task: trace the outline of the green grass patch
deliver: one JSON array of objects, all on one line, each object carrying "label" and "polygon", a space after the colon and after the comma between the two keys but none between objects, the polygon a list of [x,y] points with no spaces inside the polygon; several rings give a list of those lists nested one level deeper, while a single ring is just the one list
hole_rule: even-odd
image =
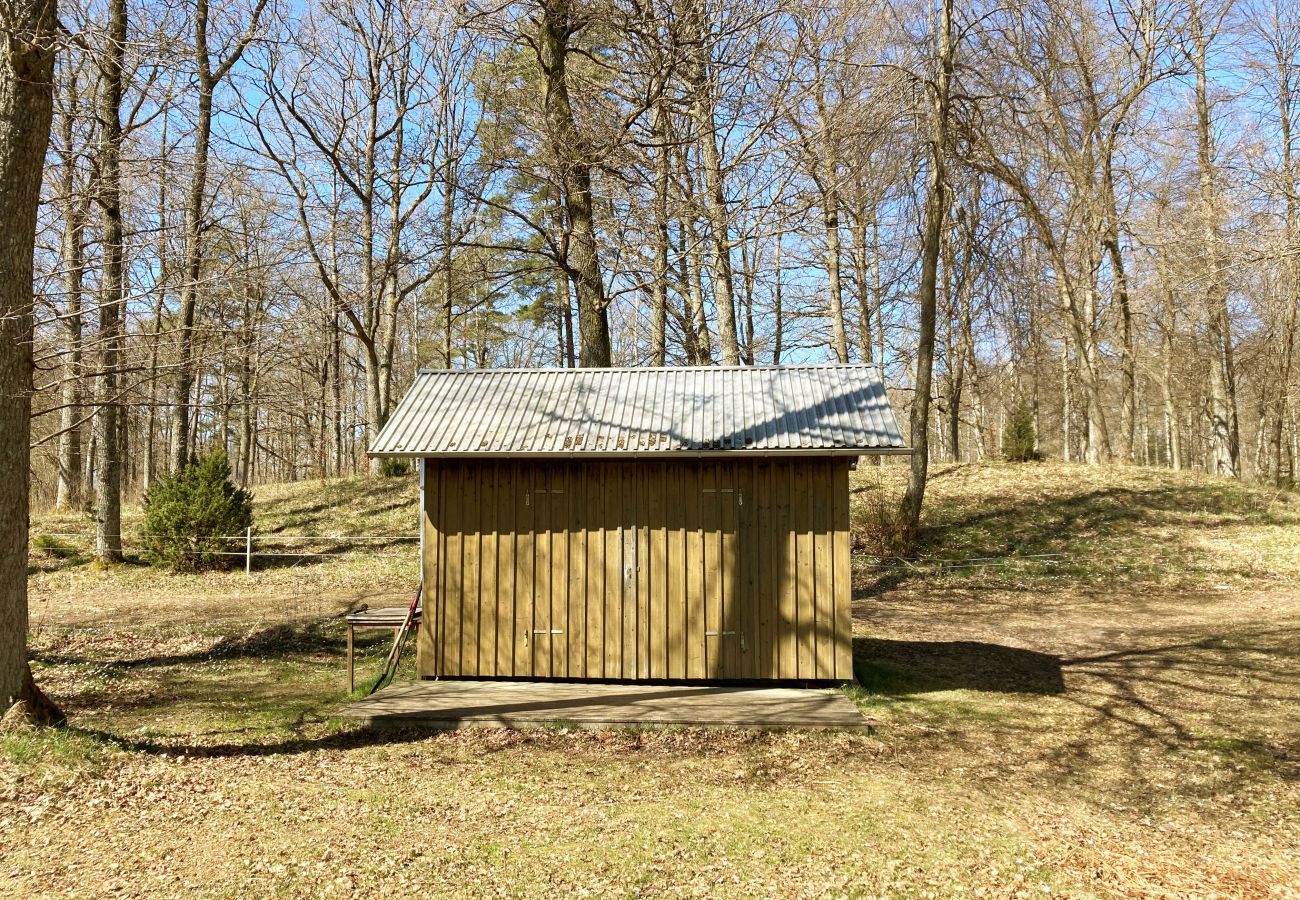
[{"label": "green grass patch", "polygon": [[116,745],[100,736],[69,728],[43,728],[0,735],[0,757],[26,775],[42,774],[47,776],[60,773],[82,775],[95,773],[103,769],[110,755],[121,750]]},{"label": "green grass patch", "polygon": [[32,537],[31,546],[33,551],[51,556],[57,559],[65,559],[82,556],[81,550],[64,540],[47,534],[37,533]]},{"label": "green grass patch", "polygon": [[1197,743],[1197,748],[1212,755],[1220,765],[1230,767],[1238,771],[1262,772],[1274,770],[1279,764],[1279,754],[1276,748],[1263,737],[1230,737],[1202,738]]},{"label": "green grass patch", "polygon": [[879,661],[857,658],[854,662],[856,682],[842,687],[844,694],[869,716],[884,716],[892,721],[936,727],[959,727],[999,721],[1008,718],[1008,711],[996,702],[976,692],[961,689],[927,690],[927,681],[906,670]]},{"label": "green grass patch", "polygon": [[856,699],[861,698],[904,695],[912,692],[913,686],[905,673],[887,664],[858,658],[854,660],[854,671],[856,683],[846,687],[850,697]]}]

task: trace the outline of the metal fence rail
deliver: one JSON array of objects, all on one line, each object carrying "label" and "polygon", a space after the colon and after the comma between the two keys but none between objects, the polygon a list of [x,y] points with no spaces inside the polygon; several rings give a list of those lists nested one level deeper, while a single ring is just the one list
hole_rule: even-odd
[{"label": "metal fence rail", "polygon": [[[212,555],[242,557],[246,574],[251,574],[252,562],[255,557],[290,558],[346,556],[358,549],[295,550],[275,545],[306,543],[355,544],[359,548],[367,545],[417,542],[421,539],[419,534],[379,535],[311,535],[268,533],[259,534],[251,528],[246,534],[213,536],[209,540],[238,542],[238,549],[212,551]],[[993,555],[948,559],[924,559],[916,557],[888,556],[855,551],[850,555],[855,566],[879,566],[893,563],[900,564],[921,574],[930,574],[1021,565],[1035,565],[1054,567],[1096,558],[1095,554],[1050,553]],[[36,531],[35,535],[56,538],[75,539],[93,545],[94,533]],[[131,540],[138,540],[138,536],[130,535]],[[257,549],[259,544],[268,549]]]},{"label": "metal fence rail", "polygon": [[[237,542],[238,549],[210,551],[211,555],[240,557],[244,559],[245,573],[251,575],[252,562],[255,557],[280,558],[346,556],[356,550],[288,550],[278,547],[274,549],[255,549],[255,545],[270,546],[296,542],[367,545],[378,542],[384,544],[420,541],[420,535],[289,535],[274,533],[260,534],[251,528],[245,534],[208,536],[205,540],[214,541]],[[92,545],[97,537],[94,533],[35,531],[34,536],[77,540]],[[126,539],[139,540],[137,535],[116,535],[124,544]]]}]

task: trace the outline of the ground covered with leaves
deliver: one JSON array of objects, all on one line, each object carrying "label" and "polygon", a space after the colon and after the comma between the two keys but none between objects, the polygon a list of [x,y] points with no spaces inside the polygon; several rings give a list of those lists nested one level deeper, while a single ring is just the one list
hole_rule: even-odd
[{"label": "ground covered with leaves", "polygon": [[[33,635],[38,677],[70,714],[68,730],[0,737],[0,889],[6,896],[513,895],[1025,896],[1300,896],[1300,498],[1195,475],[1033,464],[941,468],[933,486],[929,531],[918,553],[905,560],[872,559],[873,504],[898,489],[898,472],[863,467],[855,476],[857,686],[847,689],[874,726],[870,735],[693,730],[370,733],[330,718],[344,695],[342,612],[371,598],[398,603],[409,584],[410,550],[356,551],[243,573],[167,577],[139,565],[103,572],[56,549],[35,558],[31,585],[41,609]],[[379,527],[403,534],[410,486],[332,483],[333,507],[304,486],[259,492],[259,521],[338,535],[379,490],[392,507]],[[358,670],[377,671],[385,646],[366,642]]]}]

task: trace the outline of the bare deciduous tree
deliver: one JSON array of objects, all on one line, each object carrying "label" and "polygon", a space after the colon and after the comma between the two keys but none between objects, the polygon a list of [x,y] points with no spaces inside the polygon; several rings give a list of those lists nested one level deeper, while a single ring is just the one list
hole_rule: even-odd
[{"label": "bare deciduous tree", "polygon": [[0,31],[6,38],[0,46],[0,220],[5,224],[0,230],[0,462],[7,471],[0,487],[0,593],[0,716],[20,718],[41,725],[62,717],[34,684],[27,656],[28,606],[27,582],[29,490],[29,453],[33,384],[33,254],[44,161],[52,125],[54,62],[57,20],[54,0],[8,0],[0,4]]}]

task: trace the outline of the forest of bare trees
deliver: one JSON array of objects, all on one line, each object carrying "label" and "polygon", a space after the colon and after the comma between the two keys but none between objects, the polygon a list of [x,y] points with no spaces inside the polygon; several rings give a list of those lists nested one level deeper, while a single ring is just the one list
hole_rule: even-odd
[{"label": "forest of bare trees", "polygon": [[999,454],[1003,421],[1020,402],[1032,409],[1042,454],[1078,461],[1192,468],[1281,483],[1294,480],[1300,441],[1296,341],[1300,300],[1300,201],[1295,142],[1300,15],[1288,0],[1022,0],[943,7],[906,0],[847,0],[813,5],[772,0],[559,0],[448,4],[432,0],[232,0],[75,0],[61,4],[53,116],[36,240],[36,385],[32,425],[34,503],[94,511],[102,557],[120,555],[118,506],[196,452],[222,447],[243,484],[365,471],[367,444],[418,367],[757,364],[836,361],[876,363],[929,459],[975,460]]}]

